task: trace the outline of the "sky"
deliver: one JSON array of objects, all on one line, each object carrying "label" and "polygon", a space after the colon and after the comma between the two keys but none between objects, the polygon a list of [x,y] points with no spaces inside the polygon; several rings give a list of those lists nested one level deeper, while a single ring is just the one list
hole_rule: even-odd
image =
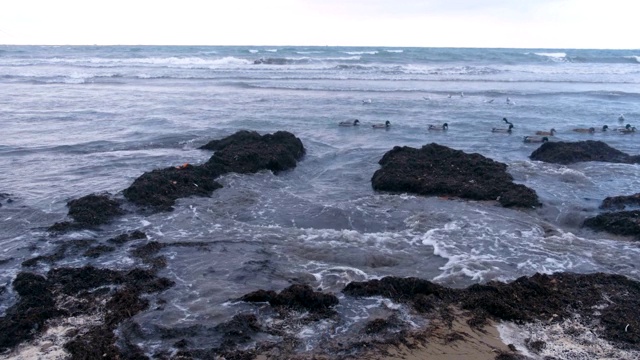
[{"label": "sky", "polygon": [[0,44],[61,45],[249,45],[451,47],[556,48],[586,48],[639,49],[640,41],[635,0],[368,0],[118,0],[101,1],[80,0],[5,0],[0,9]]}]

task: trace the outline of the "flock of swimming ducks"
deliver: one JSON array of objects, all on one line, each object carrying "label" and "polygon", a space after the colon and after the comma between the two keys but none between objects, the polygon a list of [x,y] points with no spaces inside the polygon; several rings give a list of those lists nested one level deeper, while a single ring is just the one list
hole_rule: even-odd
[{"label": "flock of swimming ducks", "polygon": [[[526,143],[541,143],[549,141],[549,137],[555,136],[556,132],[557,132],[555,128],[551,128],[550,131],[536,131],[534,135],[524,136],[523,141]],[[604,125],[600,128],[591,127],[589,128],[575,128],[571,130],[578,133],[587,133],[592,134],[596,132],[605,132],[609,130],[609,125]],[[497,133],[504,133],[511,134],[515,126],[506,118],[501,119],[509,126],[505,128],[492,128],[490,132]],[[629,124],[628,125],[611,130],[624,134],[636,133],[636,127]],[[432,124],[428,125],[428,131],[447,131],[449,127],[448,123],[445,123],[437,125]],[[342,127],[351,127],[360,125],[360,121],[356,119],[352,121],[340,122],[338,125]],[[372,128],[377,129],[389,129],[391,124],[389,120],[384,123],[374,124],[373,123]],[[621,124],[625,120],[624,115],[620,115],[618,119]]]}]

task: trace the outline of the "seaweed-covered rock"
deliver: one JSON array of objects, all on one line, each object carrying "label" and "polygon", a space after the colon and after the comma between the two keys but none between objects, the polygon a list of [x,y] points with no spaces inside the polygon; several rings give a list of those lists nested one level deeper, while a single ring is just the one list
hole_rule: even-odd
[{"label": "seaweed-covered rock", "polygon": [[299,159],[303,156],[305,151],[301,141],[289,132],[280,131],[273,134],[260,135],[256,132],[240,131],[235,134],[220,140],[213,140],[201,149],[216,150],[212,157],[204,164],[195,166],[190,164],[151,171],[144,174],[135,180],[133,184],[122,192],[126,198],[137,205],[146,206],[162,211],[171,209],[176,199],[191,196],[209,196],[214,191],[222,186],[213,179],[228,172],[247,173],[253,173],[262,170],[270,170],[275,173],[295,167]]},{"label": "seaweed-covered rock", "polygon": [[626,211],[602,213],[594,217],[588,218],[583,222],[583,225],[597,231],[605,231],[616,235],[629,236],[633,236],[640,240],[640,210],[635,210],[633,211]]},{"label": "seaweed-covered rock", "polygon": [[88,331],[80,332],[64,346],[71,354],[71,358],[137,358],[141,353],[133,346],[129,349],[121,349],[116,346],[116,336],[114,331],[120,323],[148,307],[148,300],[141,298],[141,294],[162,291],[173,285],[173,282],[165,278],[158,278],[152,271],[137,269],[126,271],[117,271],[86,266],[81,268],[63,268],[51,269],[46,276],[23,272],[18,274],[13,283],[13,287],[18,295],[18,302],[6,310],[6,315],[0,318],[0,353],[22,342],[32,339],[46,329],[48,320],[64,316],[93,315],[97,313],[104,313],[104,324],[92,326]]},{"label": "seaweed-covered rock", "polygon": [[371,180],[373,188],[378,191],[407,192],[422,195],[454,196],[474,200],[498,200],[504,207],[532,207],[540,205],[536,192],[523,185],[515,184],[511,175],[506,172],[507,165],[493,160],[476,153],[469,154],[433,143],[418,149],[407,147],[395,147],[385,154],[379,162],[382,168],[375,172]]},{"label": "seaweed-covered rock", "polygon": [[635,194],[626,196],[617,196],[609,197],[605,198],[600,206],[601,209],[623,210],[627,207],[640,207],[640,192]]},{"label": "seaweed-covered rock", "polygon": [[570,164],[578,162],[594,161],[618,163],[640,163],[640,156],[632,156],[611,147],[601,141],[588,140],[577,142],[548,142],[544,143],[530,155],[531,159],[545,162],[561,164]]},{"label": "seaweed-covered rock", "polygon": [[42,276],[30,273],[19,273],[13,283],[13,287],[19,296],[18,302],[13,306],[7,310],[6,315],[0,318],[0,353],[13,347],[21,342],[32,339],[40,331],[45,327],[46,320],[62,315],[66,312],[56,308],[54,298],[46,278]]},{"label": "seaweed-covered rock", "polygon": [[245,173],[254,173],[261,170],[270,170],[276,173],[296,167],[297,162],[306,153],[301,140],[289,132],[279,131],[273,134],[267,134],[260,136],[257,132],[241,131],[224,139],[211,142],[201,148],[216,151],[206,164],[209,169],[225,168],[228,172]]},{"label": "seaweed-covered rock", "polygon": [[124,213],[120,207],[120,203],[116,200],[112,199],[109,194],[91,194],[80,198],[69,201],[67,205],[69,209],[68,214],[74,221],[72,222],[60,222],[55,224],[48,229],[51,231],[66,231],[74,229],[79,229],[93,227],[108,223],[114,218]]},{"label": "seaweed-covered rock", "polygon": [[213,191],[223,186],[213,179],[220,174],[212,173],[209,169],[199,166],[187,165],[154,170],[146,173],[136,179],[133,184],[123,191],[124,196],[130,201],[138,205],[147,206],[161,210],[170,210],[176,199],[191,196],[209,196]]}]

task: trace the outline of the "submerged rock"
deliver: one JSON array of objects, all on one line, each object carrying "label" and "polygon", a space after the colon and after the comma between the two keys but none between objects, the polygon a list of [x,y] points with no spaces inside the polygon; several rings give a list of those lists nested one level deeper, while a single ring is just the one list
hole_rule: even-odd
[{"label": "submerged rock", "polygon": [[530,155],[531,159],[545,162],[561,164],[570,164],[578,162],[594,161],[618,163],[640,163],[640,156],[632,156],[611,147],[601,141],[587,140],[589,141],[571,142],[548,142],[544,143]]},{"label": "submerged rock", "polygon": [[640,240],[640,210],[635,210],[633,211],[629,211],[609,212],[600,214],[594,217],[587,218],[582,225],[597,231],[605,231],[612,234],[626,236],[632,236],[639,240]]},{"label": "submerged rock", "polygon": [[407,192],[422,195],[451,196],[474,200],[498,200],[504,207],[534,207],[540,205],[537,195],[534,191],[521,184],[515,184],[511,175],[506,172],[507,165],[493,160],[476,153],[470,154],[433,143],[418,149],[407,147],[395,147],[384,155],[378,163],[383,167],[375,172],[371,180],[373,188],[378,191]]},{"label": "submerged rock", "polygon": [[627,207],[640,207],[640,193],[635,194],[626,196],[619,196],[609,197],[605,198],[600,206],[601,209],[606,209],[623,210]]},{"label": "submerged rock", "polygon": [[335,295],[318,292],[313,291],[310,286],[306,285],[295,284],[283,290],[278,294],[272,291],[259,290],[242,296],[240,300],[248,302],[268,302],[271,306],[278,307],[284,307],[288,308],[319,312],[327,311],[332,307],[338,304],[338,300]]},{"label": "submerged rock", "polygon": [[155,170],[145,173],[134,181],[134,183],[123,192],[125,197],[135,204],[162,211],[170,210],[177,199],[190,196],[210,196],[212,192],[223,186],[213,179],[229,172],[246,173],[252,173],[262,170],[270,170],[276,173],[293,168],[305,152],[302,142],[291,133],[280,131],[273,134],[260,135],[256,132],[246,131],[240,131],[221,140],[214,140],[205,145],[200,149],[215,150],[214,154],[205,164],[195,165],[185,164],[181,166]]}]

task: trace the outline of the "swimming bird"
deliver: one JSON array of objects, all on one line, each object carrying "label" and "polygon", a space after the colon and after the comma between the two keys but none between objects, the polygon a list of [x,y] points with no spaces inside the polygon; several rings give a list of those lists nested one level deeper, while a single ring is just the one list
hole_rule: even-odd
[{"label": "swimming bird", "polygon": [[633,127],[629,124],[626,124],[628,125],[624,125],[626,126],[622,128],[617,128],[616,131],[624,131],[629,130]]},{"label": "swimming bird", "polygon": [[448,130],[448,123],[445,123],[441,125],[429,125],[428,128],[429,131],[444,131]]},{"label": "swimming bird", "polygon": [[513,124],[506,118],[501,119],[507,124]]},{"label": "swimming bird", "polygon": [[603,127],[598,131],[605,132],[609,129],[608,125],[603,125]]},{"label": "swimming bird", "polygon": [[544,136],[545,137],[533,136],[524,136],[524,140],[523,138],[524,143],[543,143],[549,141],[548,137]]},{"label": "swimming bird", "polygon": [[536,131],[536,135],[550,136],[554,136],[556,132],[555,128],[552,128],[551,130],[547,132],[548,131]]},{"label": "swimming bird", "polygon": [[370,99],[366,99],[368,100],[363,100],[362,103],[366,105],[367,104],[371,104],[372,102],[372,100]]},{"label": "swimming bird", "polygon": [[508,97],[507,96],[506,103],[508,105],[515,105],[515,102],[513,101]]},{"label": "swimming bird", "polygon": [[509,127],[505,129],[506,128],[492,128],[492,130],[490,130],[494,133],[511,133],[514,126],[513,124],[509,123]]},{"label": "swimming bird", "polygon": [[387,120],[384,124],[376,124],[372,125],[372,128],[378,129],[385,128],[389,128],[390,126],[390,121]]},{"label": "swimming bird", "polygon": [[595,128],[593,127],[589,127],[591,128],[577,128],[573,129],[574,132],[583,133],[593,133],[595,132]]},{"label": "swimming bird", "polygon": [[449,98],[452,98],[452,95],[450,94],[449,93],[447,97]]},{"label": "swimming bird", "polygon": [[424,96],[423,99],[429,101],[432,99],[428,96]]},{"label": "swimming bird", "polygon": [[619,118],[618,116],[618,121],[620,122],[624,122],[625,120],[625,118],[623,114],[620,114]]},{"label": "swimming bird", "polygon": [[358,126],[360,122],[358,121],[360,120],[356,119],[352,122],[348,122],[350,121],[345,122],[341,122],[340,121],[339,126],[346,127],[354,126]]},{"label": "swimming bird", "polygon": [[620,130],[619,131],[623,134],[628,134],[636,132],[636,127],[629,127],[631,128],[627,128]]}]

